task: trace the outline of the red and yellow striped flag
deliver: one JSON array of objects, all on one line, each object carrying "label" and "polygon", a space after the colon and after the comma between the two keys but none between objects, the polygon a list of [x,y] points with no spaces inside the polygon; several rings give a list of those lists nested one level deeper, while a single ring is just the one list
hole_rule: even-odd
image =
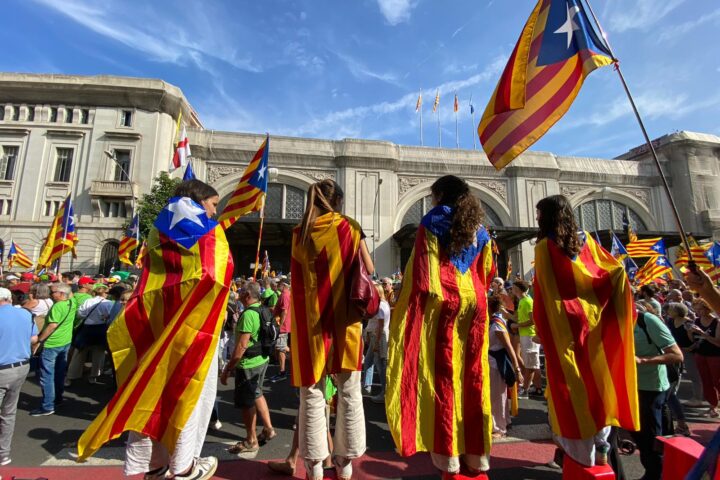
[{"label": "red and yellow striped flag", "polygon": [[556,435],[572,439],[588,439],[608,424],[628,430],[639,430],[639,420],[633,329],[635,321],[635,312],[632,293],[625,270],[612,255],[597,244],[590,234],[585,233],[586,242],[575,259],[571,259],[551,240],[544,238],[535,246],[534,319],[538,334],[544,347],[548,381],[547,396],[551,428]]},{"label": "red and yellow striped flag", "polygon": [[124,235],[121,239],[118,249],[118,255],[120,262],[130,265],[134,265],[130,257],[131,253],[138,247],[139,241],[139,215],[135,214]]},{"label": "red and yellow striped flag", "polygon": [[306,246],[299,243],[300,228],[296,227],[293,232],[291,265],[292,325],[291,329],[292,381],[294,386],[308,386],[316,384],[325,373],[347,372],[360,370],[362,361],[362,324],[360,315],[349,301],[353,263],[361,261],[359,255],[361,227],[351,218],[332,212],[317,217]]},{"label": "red and yellow striped flag", "polygon": [[143,261],[147,254],[147,245],[146,241],[143,241],[142,243],[136,259],[135,262],[135,267],[139,269],[143,268]]},{"label": "red and yellow striped flag", "polygon": [[43,267],[49,268],[64,254],[70,252],[76,257],[75,250],[78,239],[75,228],[74,212],[70,195],[68,196],[59,207],[44,243],[38,261],[38,270]]},{"label": "red and yellow striped flag", "polygon": [[177,439],[196,405],[207,375],[217,375],[209,370],[217,354],[217,345],[225,314],[233,268],[232,258],[223,228],[204,214],[204,210],[188,198],[180,198],[186,204],[171,211],[168,206],[161,212],[148,238],[149,249],[137,287],[125,308],[109,329],[107,337],[116,370],[118,390],[108,404],[82,435],[78,443],[79,462],[88,458],[104,444],[127,431],[135,431],[162,443],[170,452],[174,452]]},{"label": "red and yellow striped flag", "polygon": [[539,0],[524,28],[478,126],[478,134],[484,150],[493,166],[498,170],[504,167],[538,140],[567,112],[578,93],[585,79],[592,71],[613,62],[608,48],[595,32],[581,2],[570,2],[566,0]]},{"label": "red and yellow striped flag", "polygon": [[485,229],[478,230],[477,243],[466,249],[461,256],[449,258],[440,239],[445,237],[429,217],[438,212],[434,209],[425,218],[418,231],[413,252],[406,267],[401,291],[390,324],[387,379],[386,408],[388,423],[398,452],[405,457],[424,450],[451,457],[461,454],[486,455],[490,451],[492,426],[490,396],[489,368],[487,358],[489,324],[487,310],[487,267],[492,251]]},{"label": "red and yellow striped flag", "polygon": [[[688,236],[688,242],[690,243],[690,247],[693,260],[696,264],[704,270],[708,271],[713,268],[713,264],[707,255],[708,250],[713,246],[712,242],[701,245],[691,236]],[[678,268],[688,267],[688,254],[683,244],[681,242],[677,252],[677,258],[674,265]]]},{"label": "red and yellow striped flag", "polygon": [[15,242],[11,240],[11,245],[7,255],[8,267],[11,270],[16,262],[20,267],[25,268],[29,268],[33,265],[32,261],[26,254]]},{"label": "red and yellow striped flag", "polygon": [[439,88],[436,92],[435,100],[434,101],[432,111],[434,113],[436,112],[439,106],[440,99],[439,92]]},{"label": "red and yellow striped flag", "polygon": [[668,259],[664,256],[659,255],[651,258],[647,261],[643,267],[638,270],[635,276],[635,282],[638,286],[642,286],[651,283],[655,280],[667,274],[671,274],[672,270],[672,267]]}]

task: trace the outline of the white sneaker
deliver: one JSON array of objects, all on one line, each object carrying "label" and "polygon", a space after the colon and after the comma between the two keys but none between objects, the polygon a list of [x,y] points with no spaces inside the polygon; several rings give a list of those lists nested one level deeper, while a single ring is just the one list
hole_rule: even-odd
[{"label": "white sneaker", "polygon": [[202,480],[206,480],[212,478],[218,466],[218,459],[212,455],[208,457],[198,458],[195,463],[195,464],[190,473],[186,475],[175,475],[175,479]]},{"label": "white sneaker", "polygon": [[5,457],[0,460],[0,466],[5,466],[11,463],[12,461],[13,460],[9,457]]},{"label": "white sneaker", "polygon": [[214,430],[221,430],[222,426],[222,423],[218,420],[216,420],[213,425]]},{"label": "white sneaker", "polygon": [[170,468],[166,465],[166,466],[153,470],[144,474],[143,480],[160,480],[165,479]]}]

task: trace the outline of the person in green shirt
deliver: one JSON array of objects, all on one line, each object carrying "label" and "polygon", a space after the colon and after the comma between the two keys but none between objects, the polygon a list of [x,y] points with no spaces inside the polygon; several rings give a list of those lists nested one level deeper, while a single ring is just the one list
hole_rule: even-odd
[{"label": "person in green shirt", "polygon": [[55,406],[61,403],[63,399],[65,374],[67,365],[67,355],[72,339],[73,326],[77,308],[75,303],[72,299],[72,291],[69,285],[61,283],[51,284],[51,293],[54,303],[47,316],[43,329],[38,338],[39,344],[43,346],[40,356],[40,383],[42,391],[42,402],[41,407],[30,412],[30,416],[42,416],[54,414]]},{"label": "person in green shirt", "polygon": [[262,304],[271,309],[275,307],[278,300],[278,296],[276,291],[277,283],[273,280],[266,278],[264,281],[264,290],[261,295],[260,299]]},{"label": "person in green shirt", "polygon": [[[268,407],[262,389],[263,382],[270,358],[262,355],[259,349],[259,336],[261,325],[261,302],[260,287],[258,283],[252,282],[247,285],[240,298],[245,308],[236,328],[236,346],[232,356],[222,372],[220,381],[223,385],[227,385],[227,380],[230,372],[235,368],[235,379],[234,402],[236,407],[242,410],[243,421],[247,432],[246,439],[229,448],[228,451],[235,454],[256,452],[260,445],[270,440],[276,436],[271,421]],[[261,418],[264,427],[260,436],[256,435],[257,415]]]},{"label": "person in green shirt", "polygon": [[661,319],[647,311],[654,306],[650,303],[643,300],[637,302],[638,315],[634,331],[634,340],[637,371],[638,399],[641,431],[631,432],[640,453],[641,462],[646,471],[642,479],[653,480],[660,480],[662,471],[662,456],[654,448],[655,437],[663,435],[662,422],[662,408],[666,401],[670,384],[668,380],[666,365],[683,362],[683,355],[672,334]]},{"label": "person in green shirt", "polygon": [[524,382],[523,388],[525,393],[533,395],[543,395],[541,380],[540,367],[540,345],[532,340],[536,335],[533,317],[533,301],[528,292],[530,287],[527,281],[521,280],[516,280],[513,284],[512,289],[512,293],[518,300],[518,306],[516,310],[516,321],[519,328],[520,341],[524,368],[523,372]]}]

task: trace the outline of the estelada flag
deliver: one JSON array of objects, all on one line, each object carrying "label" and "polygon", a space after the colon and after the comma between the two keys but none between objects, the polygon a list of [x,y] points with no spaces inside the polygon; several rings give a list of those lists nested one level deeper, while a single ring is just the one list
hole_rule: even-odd
[{"label": "estelada flag", "polygon": [[487,231],[481,227],[477,232],[475,242],[459,254],[449,257],[447,253],[451,213],[448,206],[434,207],[423,219],[417,233],[413,252],[406,266],[402,288],[392,315],[388,351],[387,385],[385,398],[388,423],[398,452],[405,457],[424,450],[451,457],[461,454],[485,455],[490,453],[492,424],[490,398],[489,367],[487,357],[489,325],[486,292],[488,287],[486,267],[492,254]]},{"label": "estelada flag", "polygon": [[130,265],[133,265],[130,255],[137,247],[139,243],[139,217],[136,213],[132,220],[120,242],[118,249],[118,255],[120,262]]},{"label": "estelada flag", "polygon": [[237,185],[235,192],[232,194],[218,220],[227,230],[238,218],[248,213],[261,210],[267,190],[268,178],[269,134],[268,134],[246,169]]},{"label": "estelada flag", "polygon": [[117,391],[108,404],[82,435],[78,443],[79,462],[88,458],[104,444],[127,431],[135,431],[162,443],[170,453],[174,451],[178,437],[196,405],[207,375],[217,375],[209,369],[217,355],[219,334],[223,324],[233,269],[233,261],[224,231],[217,222],[209,218],[202,207],[187,197],[173,197],[159,215],[148,237],[148,252],[137,287],[124,309],[108,330],[107,337],[116,371]]},{"label": "estelada flag", "polygon": [[551,240],[545,237],[535,246],[534,320],[545,354],[548,383],[546,391],[551,428],[556,435],[571,439],[588,439],[605,426],[616,426],[633,431],[639,428],[637,384],[633,330],[635,321],[635,312],[631,288],[624,267],[595,241],[589,234],[585,233],[585,243],[576,258],[572,259]]},{"label": "estelada flag", "polygon": [[[713,243],[708,243],[701,245],[691,236],[688,236],[688,244],[689,242],[693,261],[700,267],[707,271],[713,267],[711,248],[713,247]],[[686,267],[688,264],[688,255],[683,244],[678,247],[677,258],[674,265],[678,268]]]},{"label": "estelada flag", "polygon": [[581,1],[577,0],[539,0],[524,28],[478,126],[478,134],[484,150],[493,166],[499,171],[538,140],[567,112],[578,93],[586,77],[594,70],[613,62],[610,50],[596,33]]},{"label": "estelada flag", "polygon": [[635,276],[635,281],[638,286],[642,286],[648,284],[665,275],[672,272],[672,266],[668,259],[665,256],[659,255],[649,259],[643,267],[638,270]]},{"label": "estelada flag", "polygon": [[38,267],[49,267],[65,253],[71,252],[75,259],[75,247],[78,242],[78,238],[75,229],[74,211],[70,195],[68,195],[61,205],[56,214],[47,236],[44,242],[38,261]]},{"label": "estelada flag", "polygon": [[350,372],[360,370],[362,362],[362,318],[350,301],[351,273],[357,262],[361,261],[359,252],[362,229],[355,220],[334,212],[329,212],[317,218],[305,245],[300,243],[300,226],[293,229],[291,264],[291,327],[292,383],[297,387],[315,385],[325,373]]},{"label": "estelada flag", "polygon": [[23,268],[29,268],[33,265],[32,261],[25,253],[15,242],[11,240],[10,248],[7,255],[8,267],[10,270],[16,264]]},{"label": "estelada flag", "polygon": [[652,257],[660,255],[666,256],[667,252],[664,241],[660,236],[655,238],[636,240],[627,244],[626,249],[629,256],[633,258]]}]

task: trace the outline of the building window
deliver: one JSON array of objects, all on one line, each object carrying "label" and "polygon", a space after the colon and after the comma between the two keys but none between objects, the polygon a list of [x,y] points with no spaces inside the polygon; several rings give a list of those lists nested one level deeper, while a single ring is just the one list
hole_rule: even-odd
[{"label": "building window", "polygon": [[58,120],[58,108],[56,107],[51,107],[50,112],[50,117],[49,121],[53,123],[56,123]]},{"label": "building window", "polygon": [[128,176],[130,169],[130,164],[131,160],[130,155],[130,151],[126,150],[115,150],[115,162],[113,162],[115,166],[114,181],[126,182],[130,180]]},{"label": "building window", "polygon": [[49,200],[45,202],[44,216],[55,216],[60,208],[60,206],[63,201],[58,200],[54,201],[53,200]]},{"label": "building window", "polygon": [[[422,219],[432,208],[432,200],[431,196],[426,196],[413,204],[404,215],[401,225],[401,227],[408,225],[418,225]],[[500,218],[492,208],[481,200],[480,203],[485,213],[484,224],[487,226],[503,226]]]},{"label": "building window", "polygon": [[5,117],[5,105],[0,104],[0,121],[4,121]]},{"label": "building window", "polygon": [[623,231],[623,218],[626,214],[630,224],[635,231],[646,231],[647,227],[637,213],[624,204],[610,200],[592,200],[582,204],[574,209],[575,216],[580,227],[584,230],[591,232],[599,230],[610,230]]},{"label": "building window", "polygon": [[102,216],[106,218],[125,218],[127,215],[127,208],[126,210],[125,202],[121,200],[117,201],[111,201],[101,200],[100,204]]},{"label": "building window", "polygon": [[[305,208],[306,194],[305,190],[293,186],[282,184],[273,183],[268,185],[268,188],[264,207],[265,219],[287,219],[298,220],[302,218]],[[259,212],[253,212],[245,216],[249,218],[259,218]],[[228,195],[221,203],[219,210],[223,208],[229,198]]]},{"label": "building window", "polygon": [[56,167],[54,177],[54,182],[69,182],[70,180],[73,156],[73,149],[67,148],[57,148],[56,153]]},{"label": "building window", "polygon": [[11,106],[11,117],[13,121],[19,121],[20,117],[20,107],[16,105],[12,105],[14,106]]},{"label": "building window", "polygon": [[10,215],[12,206],[12,200],[8,199],[0,199],[0,215]]},{"label": "building window", "polygon": [[0,180],[13,180],[14,176],[14,172],[16,167],[19,147],[15,146],[2,146],[0,153]]},{"label": "building window", "polygon": [[130,110],[122,110],[121,115],[121,126],[127,127],[131,127],[132,125],[132,113],[134,113]]},{"label": "building window", "polygon": [[72,108],[68,108],[66,109],[66,113],[65,122],[68,123],[73,123],[74,115],[74,111]]},{"label": "building window", "polygon": [[35,106],[28,106],[27,109],[28,107],[27,121],[29,122],[33,122],[35,119]]},{"label": "building window", "polygon": [[88,124],[89,120],[89,110],[87,109],[83,109],[81,110],[80,123],[83,124]]}]

